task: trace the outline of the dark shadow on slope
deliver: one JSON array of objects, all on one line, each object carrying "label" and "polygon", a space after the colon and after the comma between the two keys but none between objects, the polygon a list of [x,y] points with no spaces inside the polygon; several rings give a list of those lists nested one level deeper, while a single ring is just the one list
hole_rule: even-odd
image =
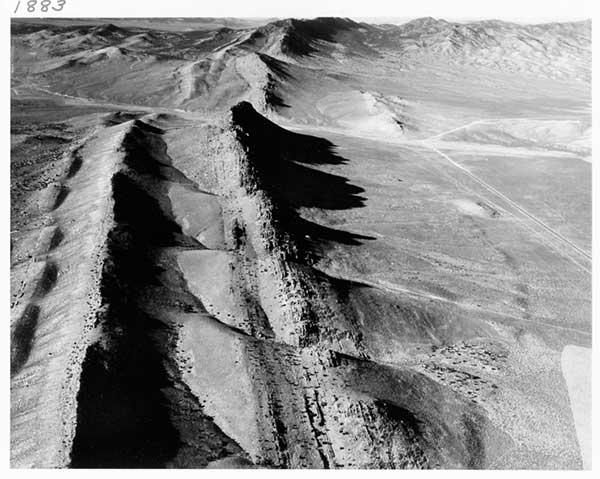
[{"label": "dark shadow on slope", "polygon": [[[159,355],[154,351],[148,337],[148,330],[157,326],[146,318],[126,308],[110,311],[110,315],[123,314],[128,324],[120,326],[123,330],[121,338],[113,338],[108,350],[98,344],[91,345],[87,352],[81,377],[81,387],[78,396],[78,414],[77,429],[72,451],[71,468],[105,468],[164,467],[168,461],[174,457],[180,445],[178,434],[169,421],[168,410],[161,389],[169,386]],[[142,334],[137,338],[131,336],[137,332]]]},{"label": "dark shadow on slope", "polygon": [[47,262],[44,267],[38,280],[33,295],[34,298],[41,298],[45,296],[53,289],[56,284],[58,277],[58,267],[56,263],[52,262]]},{"label": "dark shadow on slope", "polygon": [[[407,449],[418,459],[422,468],[462,468],[475,469],[489,467],[498,457],[515,446],[513,440],[505,433],[494,425],[483,408],[477,404],[467,399],[447,386],[439,384],[425,375],[407,368],[390,367],[369,361],[353,361],[353,367],[347,369],[346,382],[351,388],[374,398],[379,409],[403,431]],[[394,467],[404,467],[400,463]]]},{"label": "dark shadow on slope", "polygon": [[147,285],[155,283],[160,270],[151,259],[151,248],[175,243],[178,227],[162,215],[157,203],[125,174],[118,172],[113,181],[116,227],[109,233],[107,257],[102,274],[101,293],[104,305],[97,320],[103,332],[102,342],[94,344],[88,349],[83,366],[79,396],[77,428],[72,451],[72,467],[162,467],[175,456],[180,446],[178,434],[170,421],[166,400],[161,390],[171,385],[162,360],[164,352],[155,343],[153,337],[164,325],[141,311],[136,301]]},{"label": "dark shadow on slope", "polygon": [[350,184],[346,178],[312,168],[307,165],[339,165],[349,161],[335,152],[335,146],[328,140],[308,135],[291,132],[280,127],[256,112],[250,103],[242,102],[232,108],[232,122],[237,131],[238,139],[246,148],[254,177],[259,187],[268,192],[273,199],[276,212],[275,218],[285,232],[294,235],[299,244],[313,253],[317,253],[319,243],[336,242],[355,245],[361,241],[375,238],[334,229],[308,221],[300,216],[298,212],[299,208],[316,208],[326,210],[340,210],[360,207],[364,206],[365,198],[359,195],[365,191],[357,186]]},{"label": "dark shadow on slope", "polygon": [[52,210],[55,210],[59,208],[64,202],[68,196],[69,194],[69,189],[66,185],[61,185],[58,190],[58,192],[55,198],[55,200],[52,206]]},{"label": "dark shadow on slope", "polygon": [[33,304],[28,304],[25,309],[22,315],[17,321],[11,335],[11,377],[18,373],[23,367],[27,361],[31,353],[33,342],[39,319],[40,307]]},{"label": "dark shadow on slope", "polygon": [[288,35],[283,39],[282,46],[289,52],[302,55],[308,55],[319,50],[315,46],[315,42],[320,41],[334,42],[336,35],[340,32],[359,27],[359,24],[347,18],[325,17],[319,17],[311,20],[302,20],[292,19],[290,22],[291,27],[288,31]]},{"label": "dark shadow on slope", "polygon": [[64,238],[64,234],[61,228],[57,226],[54,231],[49,243],[48,250],[49,252],[53,250],[59,246],[62,242]]},{"label": "dark shadow on slope", "polygon": [[267,82],[264,93],[267,104],[272,107],[279,108],[288,108],[291,106],[284,102],[278,91],[278,86],[281,80],[285,81],[289,81],[292,77],[288,71],[285,63],[270,56],[262,53],[256,53],[260,59],[267,67],[269,71],[267,75]]},{"label": "dark shadow on slope", "polygon": [[123,148],[125,151],[125,156],[124,163],[138,173],[144,175],[150,175],[155,179],[164,180],[192,187],[196,187],[195,183],[189,179],[177,169],[172,167],[172,161],[167,152],[167,147],[164,141],[159,136],[165,132],[163,130],[140,120],[134,120],[132,128],[128,135],[123,139]]},{"label": "dark shadow on slope", "polygon": [[363,207],[365,199],[360,194],[364,192],[362,188],[352,185],[343,177],[324,172],[291,162],[278,162],[271,167],[264,169],[263,178],[271,187],[274,193],[295,209],[303,207],[331,210],[340,210]]},{"label": "dark shadow on slope", "polygon": [[289,213],[288,209],[288,214],[280,219],[281,224],[297,237],[302,238],[302,242],[310,247],[311,250],[316,252],[320,250],[321,243],[339,243],[347,245],[356,246],[360,245],[364,240],[374,240],[374,237],[368,236],[328,227],[306,220],[296,213]]},{"label": "dark shadow on slope", "polygon": [[239,446],[222,432],[204,412],[197,399],[181,380],[175,361],[177,328],[155,316],[154,300],[169,308],[181,307],[185,310],[195,305],[184,304],[164,285],[165,266],[156,258],[164,248],[199,247],[194,239],[183,234],[179,225],[174,222],[164,197],[166,193],[160,172],[165,164],[152,165],[160,160],[160,150],[165,148],[157,129],[136,121],[123,142],[126,168],[116,174],[113,183],[115,225],[109,234],[100,288],[102,303],[96,318],[100,339],[88,348],[82,371],[77,411],[77,427],[71,455],[71,468],[111,468],[202,467],[219,458],[231,456],[245,457]]},{"label": "dark shadow on slope", "polygon": [[335,152],[335,145],[326,139],[290,131],[283,128],[258,113],[250,103],[243,101],[231,108],[233,124],[238,126],[250,137],[241,141],[258,152],[267,156],[260,161],[265,167],[276,167],[278,162],[282,159],[307,164],[326,164],[335,165],[349,162]]},{"label": "dark shadow on slope", "polygon": [[318,42],[324,41],[329,42],[334,42],[337,34],[361,26],[350,19],[327,17],[321,17],[313,19],[288,19],[275,21],[257,28],[242,45],[254,49],[262,49],[270,38],[279,38],[282,53],[300,56],[311,56],[318,52]]},{"label": "dark shadow on slope", "polygon": [[271,56],[263,53],[257,52],[259,57],[267,66],[271,71],[279,77],[284,80],[288,80],[293,79],[287,68],[286,63]]},{"label": "dark shadow on slope", "polygon": [[83,164],[83,158],[80,152],[81,146],[73,152],[71,156],[72,158],[71,163],[67,172],[66,177],[67,179],[71,179],[78,173],[81,168]]},{"label": "dark shadow on slope", "polygon": [[274,92],[274,88],[270,79],[265,92],[265,100],[268,105],[272,107],[279,108],[288,108],[291,106],[284,102],[281,96]]}]

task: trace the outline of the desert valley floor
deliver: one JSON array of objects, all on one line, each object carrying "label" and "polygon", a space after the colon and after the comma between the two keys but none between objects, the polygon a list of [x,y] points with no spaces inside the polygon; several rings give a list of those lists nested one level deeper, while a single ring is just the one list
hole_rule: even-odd
[{"label": "desert valley floor", "polygon": [[460,24],[425,17],[402,25],[371,25],[337,17],[309,20],[143,19],[12,21],[11,158],[11,462],[13,467],[176,467],[581,469],[590,465],[591,231],[591,22],[521,25],[493,20]]}]

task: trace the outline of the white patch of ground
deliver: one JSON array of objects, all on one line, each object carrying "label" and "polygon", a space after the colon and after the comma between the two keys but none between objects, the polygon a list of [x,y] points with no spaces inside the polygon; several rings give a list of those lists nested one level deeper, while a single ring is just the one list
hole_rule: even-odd
[{"label": "white patch of ground", "polygon": [[398,136],[403,133],[403,129],[396,121],[394,113],[391,109],[372,94],[368,92],[351,91],[334,93],[326,96],[318,102],[317,108],[321,114],[335,121],[340,127],[364,134],[376,136],[387,135]]},{"label": "white patch of ground", "polygon": [[233,271],[232,267],[233,261],[232,255],[228,251],[206,250],[190,250],[180,252],[178,261],[191,292],[201,299],[208,312],[224,323],[231,324],[233,318],[240,317],[243,313],[240,305],[236,303],[235,297],[232,293],[234,286]]},{"label": "white patch of ground", "polygon": [[590,470],[592,466],[592,438],[591,415],[591,349],[568,344],[563,350],[561,358],[562,371],[567,385],[577,436],[581,452],[582,460],[584,469]]},{"label": "white patch of ground", "polygon": [[169,187],[169,196],[175,218],[181,223],[184,234],[190,235],[194,237],[207,248],[222,248],[224,244],[223,230],[223,226],[221,214],[221,207],[218,198],[214,195],[202,192],[174,183]]},{"label": "white patch of ground", "polygon": [[480,205],[470,200],[466,199],[458,199],[451,202],[457,209],[463,213],[471,216],[486,217],[490,217],[490,212]]}]

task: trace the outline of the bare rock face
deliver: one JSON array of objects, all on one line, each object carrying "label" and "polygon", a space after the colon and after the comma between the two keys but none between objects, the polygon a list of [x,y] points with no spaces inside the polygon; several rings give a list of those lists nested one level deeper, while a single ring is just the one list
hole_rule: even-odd
[{"label": "bare rock face", "polygon": [[[399,26],[362,24],[349,19],[279,20],[258,27],[234,23],[177,32],[176,25],[140,33],[140,25],[13,26],[14,55],[11,252],[11,462],[14,467],[331,468],[581,468],[581,420],[574,424],[570,402],[573,374],[563,377],[575,354],[589,346],[588,196],[571,192],[587,173],[584,108],[589,67],[588,24],[519,26],[501,22],[458,24],[424,18]],[[567,104],[573,118],[538,120],[536,107],[547,115]],[[533,184],[530,196],[514,187],[516,167]],[[551,178],[534,172],[555,167],[566,180],[556,189]],[[549,202],[573,222],[561,225],[545,208]],[[545,54],[536,71],[526,70],[532,52]],[[563,196],[542,201],[534,195],[552,190]],[[521,107],[515,118],[495,108]],[[499,99],[489,82],[506,87]],[[502,70],[511,67],[517,76],[509,81]],[[531,38],[553,39],[552,48]],[[539,90],[527,83],[541,77]],[[540,95],[550,103],[535,106]]]}]

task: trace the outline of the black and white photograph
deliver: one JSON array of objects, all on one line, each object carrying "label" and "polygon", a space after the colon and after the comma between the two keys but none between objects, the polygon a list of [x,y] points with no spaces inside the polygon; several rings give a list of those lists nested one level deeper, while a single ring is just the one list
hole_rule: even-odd
[{"label": "black and white photograph", "polygon": [[9,325],[5,326],[7,467],[14,469],[442,469],[591,471],[592,465],[592,29],[591,2],[492,1],[487,11],[475,2],[381,2],[271,2],[265,7],[239,2],[220,16],[217,2],[141,2],[84,16],[79,0],[5,1],[6,100],[6,235],[5,299],[10,296]]}]

